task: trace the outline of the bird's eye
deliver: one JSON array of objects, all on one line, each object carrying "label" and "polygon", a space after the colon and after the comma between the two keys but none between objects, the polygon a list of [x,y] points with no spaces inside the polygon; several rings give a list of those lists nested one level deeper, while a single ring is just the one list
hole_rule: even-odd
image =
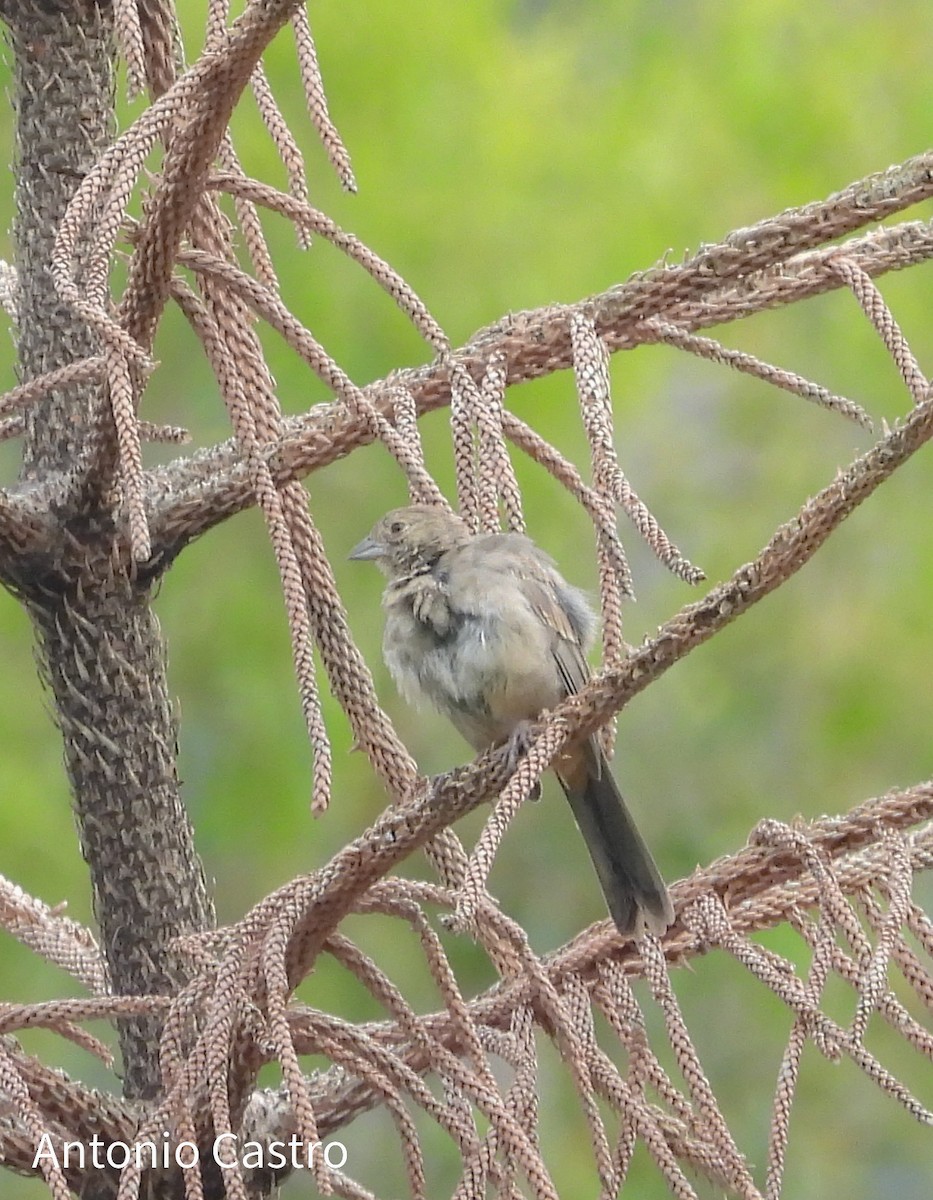
[{"label": "bird's eye", "polygon": [[404,524],[402,521],[398,520],[391,523],[389,529],[391,534],[398,535],[402,533],[404,529]]}]

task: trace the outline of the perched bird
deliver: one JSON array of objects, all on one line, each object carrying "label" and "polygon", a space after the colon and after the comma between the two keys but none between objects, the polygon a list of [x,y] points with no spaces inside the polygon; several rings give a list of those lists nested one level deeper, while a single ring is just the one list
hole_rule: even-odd
[{"label": "perched bird", "polygon": [[[473,535],[460,517],[438,507],[418,505],[390,511],[350,553],[351,560],[374,560],[388,578],[382,603],[385,614],[383,653],[399,692],[412,703],[426,699],[451,721],[476,751],[520,736],[524,724],[580,688],[589,676],[584,654],[593,637],[596,621],[584,594],[564,580],[549,557],[526,537],[511,533]],[[602,750],[593,737],[567,746],[553,766],[587,845],[613,919],[624,936],[646,929],[660,934],[673,920],[673,910],[664,882],[619,793]]]}]

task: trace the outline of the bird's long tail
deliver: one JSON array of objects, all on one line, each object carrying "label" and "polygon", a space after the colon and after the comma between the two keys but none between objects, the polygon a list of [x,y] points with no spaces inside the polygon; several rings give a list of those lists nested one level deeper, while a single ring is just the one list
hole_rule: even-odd
[{"label": "bird's long tail", "polygon": [[673,909],[667,889],[649,850],[638,830],[616,785],[604,755],[592,740],[584,747],[555,764],[559,780],[570,804],[576,821],[586,843],[610,912],[620,932],[627,937],[644,930],[660,935],[673,921]]}]

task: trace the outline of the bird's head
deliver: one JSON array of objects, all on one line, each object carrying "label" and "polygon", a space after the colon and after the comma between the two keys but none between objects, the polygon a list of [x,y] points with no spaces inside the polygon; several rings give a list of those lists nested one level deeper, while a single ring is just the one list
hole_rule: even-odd
[{"label": "bird's head", "polygon": [[369,534],[348,554],[350,560],[373,560],[390,579],[430,570],[444,553],[467,542],[470,537],[469,529],[460,517],[448,510],[437,506],[414,505],[390,511],[378,521]]}]

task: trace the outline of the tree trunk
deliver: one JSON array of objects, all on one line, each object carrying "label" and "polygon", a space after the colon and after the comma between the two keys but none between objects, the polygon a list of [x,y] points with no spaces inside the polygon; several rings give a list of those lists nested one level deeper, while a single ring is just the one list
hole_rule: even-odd
[{"label": "tree trunk", "polygon": [[[96,916],[115,994],[168,993],[184,978],[183,963],[171,940],[212,926],[213,914],[176,773],[176,727],[167,690],[165,648],[150,603],[152,576],[132,565],[119,512],[119,489],[112,480],[111,427],[107,397],[99,387],[64,388],[28,410],[20,488],[40,489],[49,499],[47,547],[26,561],[9,550],[0,564],[3,580],[25,603],[36,629],[44,675],[53,693],[56,719],[61,729],[83,852],[90,869]],[[61,302],[52,287],[49,264],[56,231],[73,192],[109,141],[113,124],[113,50],[110,6],[82,0],[57,5],[46,0],[0,0],[0,13],[10,28],[15,60],[18,162],[16,239],[20,370],[23,380],[100,351],[94,332]],[[158,1090],[158,1021],[149,1016],[120,1023],[125,1095],[146,1098]]]}]

